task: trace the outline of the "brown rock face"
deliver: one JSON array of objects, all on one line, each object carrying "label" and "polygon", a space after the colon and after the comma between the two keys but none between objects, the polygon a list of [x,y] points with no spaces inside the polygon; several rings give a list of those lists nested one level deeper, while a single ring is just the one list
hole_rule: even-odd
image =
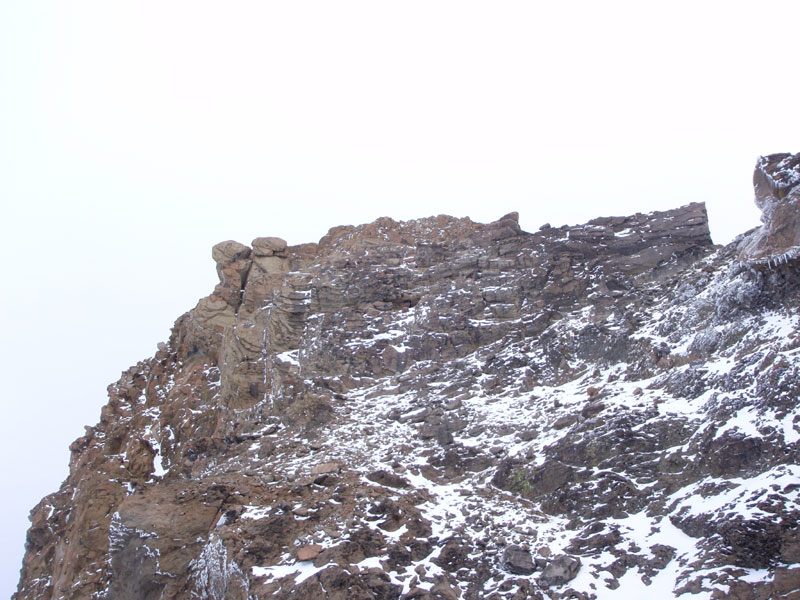
[{"label": "brown rock face", "polygon": [[320,545],[316,544],[311,544],[313,545],[303,546],[297,550],[297,561],[312,561],[319,556],[323,549]]},{"label": "brown rock face", "polygon": [[794,155],[788,154],[775,154],[759,158],[754,174],[755,201],[762,214],[762,226],[744,240],[740,255],[742,261],[752,264],[772,266],[795,259],[800,253],[800,153]]},{"label": "brown rock face", "polygon": [[611,589],[648,577],[676,594],[682,589],[760,597],[798,588],[797,471],[800,337],[794,318],[800,294],[789,264],[775,281],[752,269],[731,269],[737,249],[712,247],[704,205],[693,204],[671,211],[596,219],[583,225],[522,232],[515,212],[487,225],[445,215],[401,223],[384,217],[367,225],[336,227],[317,243],[291,247],[279,238],[256,238],[251,248],[228,240],[211,251],[221,283],[176,323],[169,341],[111,385],[99,423],[71,446],[70,477],[33,510],[17,600],[252,599],[454,599],[591,598],[601,585]]}]

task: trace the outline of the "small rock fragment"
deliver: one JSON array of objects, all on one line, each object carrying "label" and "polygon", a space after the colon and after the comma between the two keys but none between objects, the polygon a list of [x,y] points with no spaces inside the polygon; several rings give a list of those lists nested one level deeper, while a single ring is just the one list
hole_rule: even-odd
[{"label": "small rock fragment", "polygon": [[317,544],[312,544],[298,548],[297,553],[297,561],[312,561],[317,558],[322,551],[322,547]]},{"label": "small rock fragment", "polygon": [[311,476],[323,475],[328,474],[334,474],[339,472],[341,468],[338,462],[328,462],[319,464],[313,467],[310,472]]}]

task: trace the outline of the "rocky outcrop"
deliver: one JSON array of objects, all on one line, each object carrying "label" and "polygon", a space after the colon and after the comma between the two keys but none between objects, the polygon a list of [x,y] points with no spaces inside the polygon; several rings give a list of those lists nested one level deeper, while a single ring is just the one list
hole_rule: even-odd
[{"label": "rocky outcrop", "polygon": [[250,245],[224,241],[211,251],[221,283],[177,322],[168,343],[112,384],[99,423],[73,444],[69,478],[33,510],[17,599],[250,598],[554,599],[637,593],[646,585],[662,596],[699,593],[706,597],[764,598],[798,589],[798,471],[800,353],[798,268],[791,260],[764,271],[741,263],[738,246],[713,247],[703,204],[693,204],[670,211],[596,219],[584,225],[522,231],[515,212],[487,225],[445,216],[402,222],[383,218],[367,225],[334,228],[316,244],[289,246],[280,238],[258,238]]},{"label": "rocky outcrop", "polygon": [[796,259],[800,254],[800,153],[794,155],[783,153],[759,158],[754,174],[755,200],[757,206],[762,212],[762,226],[743,240],[740,254],[741,260],[750,264],[772,266]]}]

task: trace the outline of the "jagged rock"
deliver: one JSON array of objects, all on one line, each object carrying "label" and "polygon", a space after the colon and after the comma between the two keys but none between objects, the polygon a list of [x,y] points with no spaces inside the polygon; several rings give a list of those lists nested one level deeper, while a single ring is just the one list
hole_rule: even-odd
[{"label": "jagged rock", "polygon": [[754,173],[755,201],[762,214],[761,218],[763,225],[743,240],[739,258],[746,263],[772,266],[796,259],[800,254],[800,153],[793,155],[783,153],[759,158]]},{"label": "jagged rock", "polygon": [[215,245],[212,250],[212,256],[216,263],[217,271],[220,282],[213,293],[235,309],[239,306],[244,285],[251,266],[250,256],[251,252],[249,247],[234,241],[225,241]]},{"label": "jagged rock", "polygon": [[606,404],[599,401],[588,403],[581,411],[581,416],[588,419],[593,417],[597,415],[601,412],[606,408]]},{"label": "jagged rock", "polygon": [[554,421],[553,426],[556,429],[562,429],[570,426],[577,421],[577,416],[573,414],[568,414],[560,417]]},{"label": "jagged rock", "polygon": [[514,574],[521,575],[531,575],[536,569],[529,551],[521,547],[512,545],[505,548],[502,559],[505,569]]},{"label": "jagged rock", "polygon": [[543,570],[538,580],[540,584],[545,587],[564,585],[576,577],[581,567],[581,559],[563,554],[558,555],[551,559]]},{"label": "jagged rock", "polygon": [[[514,213],[487,224],[445,216],[401,222],[386,218],[364,225],[333,228],[316,244],[290,246],[276,238],[256,238],[252,248],[226,241],[212,250],[221,283],[177,322],[167,343],[112,384],[99,422],[71,445],[70,477],[33,510],[17,600],[111,598],[401,598],[589,598],[605,583],[630,596],[631,569],[670,595],[691,591],[764,598],[800,588],[796,458],[800,437],[800,318],[800,277],[793,261],[769,270],[742,265],[737,245],[712,246],[704,205],[694,204],[669,211],[598,219],[582,225],[523,231]],[[581,563],[588,576],[572,579]],[[540,589],[529,573],[541,570]],[[550,557],[549,548],[574,555]]]}]

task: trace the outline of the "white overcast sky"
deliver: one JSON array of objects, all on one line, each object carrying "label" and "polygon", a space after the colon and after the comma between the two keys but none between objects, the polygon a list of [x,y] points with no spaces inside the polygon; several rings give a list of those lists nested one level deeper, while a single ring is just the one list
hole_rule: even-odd
[{"label": "white overcast sky", "polygon": [[3,401],[1,443],[3,515],[0,519],[0,597],[16,586],[29,509],[67,476],[68,444],[98,419],[106,388],[129,365],[152,354],[176,318],[212,289],[216,278],[209,250],[216,241],[276,235],[295,243],[318,240],[331,226],[367,222],[381,216],[405,219],[445,213],[487,222],[515,209],[524,228],[579,223],[594,217],[664,209],[705,200],[715,241],[722,244],[759,223],[751,192],[751,172],[758,154],[800,150],[797,2],[636,2],[306,1],[0,1],[0,233],[3,257],[1,301]]}]

